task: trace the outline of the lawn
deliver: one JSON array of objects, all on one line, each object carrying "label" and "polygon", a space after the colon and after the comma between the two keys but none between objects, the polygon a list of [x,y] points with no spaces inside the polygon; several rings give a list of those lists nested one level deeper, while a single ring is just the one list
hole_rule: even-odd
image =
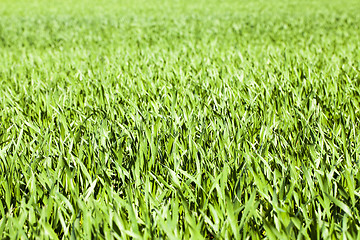
[{"label": "lawn", "polygon": [[148,0],[80,0],[76,1],[44,0],[0,0],[0,239],[304,239],[359,239],[360,219],[360,2],[356,0],[275,1],[211,0]]}]

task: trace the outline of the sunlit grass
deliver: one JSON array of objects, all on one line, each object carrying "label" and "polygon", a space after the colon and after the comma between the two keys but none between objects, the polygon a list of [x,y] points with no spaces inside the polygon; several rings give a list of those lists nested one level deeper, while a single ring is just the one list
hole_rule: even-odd
[{"label": "sunlit grass", "polygon": [[359,230],[359,180],[360,40],[360,4],[356,1],[269,2],[215,1],[152,1],[102,1],[24,1],[0,1],[0,235],[2,239],[52,238],[67,239],[190,239],[340,239],[356,238]]}]

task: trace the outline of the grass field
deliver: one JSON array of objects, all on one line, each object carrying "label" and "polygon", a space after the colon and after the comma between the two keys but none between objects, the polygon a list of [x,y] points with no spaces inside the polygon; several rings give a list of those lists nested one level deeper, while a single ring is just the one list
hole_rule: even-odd
[{"label": "grass field", "polygon": [[360,223],[360,5],[359,0],[341,1],[284,1],[187,0],[181,1],[121,1],[0,0],[0,239],[7,239],[312,239],[359,239]]}]

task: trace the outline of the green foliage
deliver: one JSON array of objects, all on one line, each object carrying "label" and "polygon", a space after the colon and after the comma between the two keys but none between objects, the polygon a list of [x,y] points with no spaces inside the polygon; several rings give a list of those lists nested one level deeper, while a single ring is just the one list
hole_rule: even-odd
[{"label": "green foliage", "polygon": [[358,1],[254,1],[93,1],[0,1],[0,235],[2,239],[133,239],[347,239],[358,238],[360,213],[360,173],[359,169],[360,137],[360,5]]}]

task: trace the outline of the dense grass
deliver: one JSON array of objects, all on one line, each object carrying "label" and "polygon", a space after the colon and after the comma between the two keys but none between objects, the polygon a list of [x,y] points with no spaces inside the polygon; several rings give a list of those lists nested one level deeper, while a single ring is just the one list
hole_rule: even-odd
[{"label": "dense grass", "polygon": [[280,239],[345,239],[356,238],[360,228],[360,173],[359,169],[360,137],[360,27],[360,1],[276,1],[271,2],[219,1],[76,1],[0,1],[0,235],[2,239],[52,238],[68,239],[89,238],[229,239],[259,238]]}]

